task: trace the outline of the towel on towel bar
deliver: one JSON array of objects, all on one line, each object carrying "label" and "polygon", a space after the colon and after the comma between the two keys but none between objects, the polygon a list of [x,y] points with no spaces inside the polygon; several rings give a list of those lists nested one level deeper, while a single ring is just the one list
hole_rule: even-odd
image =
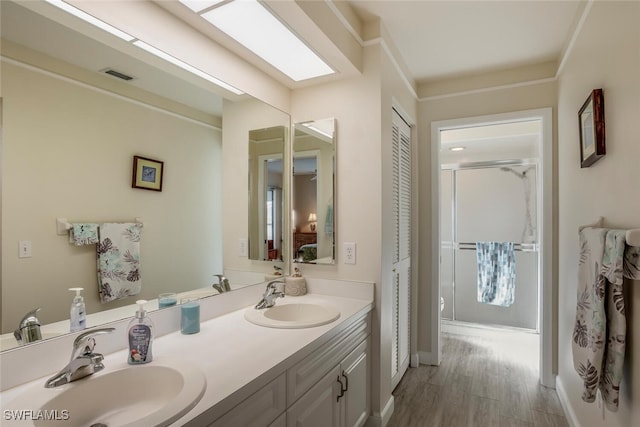
[{"label": "towel on towel bar", "polygon": [[515,278],[515,255],[513,242],[477,242],[476,247],[478,276],[477,281],[478,302],[506,307],[512,306],[514,300]]},{"label": "towel on towel bar", "polygon": [[577,304],[572,346],[574,367],[584,382],[582,399],[587,402],[594,402],[598,388],[609,411],[618,411],[619,388],[622,377],[626,340],[625,304],[623,294],[624,277],[635,280],[640,279],[639,248],[625,247],[625,231],[599,228],[586,228],[580,231],[580,256],[578,268]]},{"label": "towel on towel bar", "polygon": [[138,223],[104,223],[99,228],[99,243],[97,247],[97,253],[98,277],[100,300],[104,303],[128,297],[139,293],[141,289],[141,280],[139,267],[140,261],[140,236],[142,225]]},{"label": "towel on towel bar", "polygon": [[79,246],[95,244],[99,242],[98,233],[98,224],[92,223],[74,223],[69,231],[69,241],[75,245],[75,246]]}]

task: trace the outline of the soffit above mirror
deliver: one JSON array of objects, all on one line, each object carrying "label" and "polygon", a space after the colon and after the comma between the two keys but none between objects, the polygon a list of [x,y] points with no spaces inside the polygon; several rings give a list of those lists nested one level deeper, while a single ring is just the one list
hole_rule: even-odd
[{"label": "soffit above mirror", "polygon": [[[198,79],[178,70],[166,71],[157,64],[151,64],[142,60],[142,55],[133,56],[115,48],[117,40],[112,44],[106,44],[91,37],[78,37],[79,32],[12,1],[2,1],[2,38],[90,71],[111,79],[118,79],[104,73],[104,70],[111,69],[132,77],[131,81],[117,80],[123,85],[140,89],[171,100],[217,117],[222,117],[222,97],[212,90],[212,85],[202,79]],[[38,27],[39,31],[34,33],[33,29]]]}]

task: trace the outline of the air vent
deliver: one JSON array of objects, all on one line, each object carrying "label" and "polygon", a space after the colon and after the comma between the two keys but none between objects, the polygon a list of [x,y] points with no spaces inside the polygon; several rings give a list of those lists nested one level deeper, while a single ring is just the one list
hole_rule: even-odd
[{"label": "air vent", "polygon": [[110,68],[101,71],[103,72],[117,78],[122,79],[120,80],[130,81],[134,79],[134,77],[128,75]]}]

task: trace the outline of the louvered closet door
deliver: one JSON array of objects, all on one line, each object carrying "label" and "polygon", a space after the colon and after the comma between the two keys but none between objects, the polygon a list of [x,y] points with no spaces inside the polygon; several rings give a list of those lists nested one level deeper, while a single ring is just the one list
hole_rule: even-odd
[{"label": "louvered closet door", "polygon": [[393,320],[392,365],[392,384],[394,388],[403,376],[409,364],[410,342],[410,293],[411,259],[411,152],[410,127],[394,109],[393,114],[392,142],[393,158],[393,181],[392,200],[394,213],[393,217],[395,230],[393,269]]}]

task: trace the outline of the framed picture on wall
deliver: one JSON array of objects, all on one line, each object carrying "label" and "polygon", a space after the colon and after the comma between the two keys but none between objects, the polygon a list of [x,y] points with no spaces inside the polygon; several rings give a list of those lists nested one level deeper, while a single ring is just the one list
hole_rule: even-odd
[{"label": "framed picture on wall", "polygon": [[606,154],[605,140],[604,102],[602,89],[595,89],[591,93],[578,112],[579,124],[581,164],[581,168],[585,168],[590,166]]},{"label": "framed picture on wall", "polygon": [[164,168],[164,162],[139,156],[133,156],[132,188],[137,188],[155,191],[162,191],[163,176]]}]

